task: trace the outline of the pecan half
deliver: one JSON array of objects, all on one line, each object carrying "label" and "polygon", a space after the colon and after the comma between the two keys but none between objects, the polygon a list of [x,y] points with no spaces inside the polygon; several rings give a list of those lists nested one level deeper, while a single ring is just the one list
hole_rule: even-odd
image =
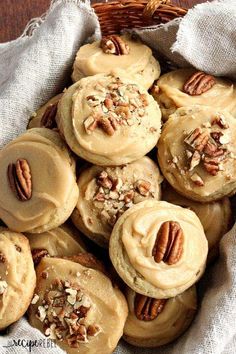
[{"label": "pecan half", "polygon": [[46,109],[41,119],[40,126],[43,127],[50,129],[57,128],[56,122],[55,118],[57,113],[57,107],[58,103],[54,103],[56,104],[49,105]]},{"label": "pecan half", "polygon": [[154,255],[154,260],[158,263],[162,261],[170,265],[177,263],[181,257],[183,252],[183,232],[178,222],[170,221],[165,221],[161,226],[158,232],[154,246],[152,252],[153,257]]},{"label": "pecan half", "polygon": [[34,249],[31,251],[34,264],[36,266],[38,265],[43,257],[48,257],[49,255],[48,251],[45,249]]},{"label": "pecan half", "polygon": [[216,82],[214,77],[203,72],[199,71],[190,76],[185,83],[183,89],[184,92],[192,96],[199,95],[211,89]]},{"label": "pecan half", "polygon": [[120,55],[125,55],[129,54],[130,49],[127,43],[120,37],[116,35],[112,35],[104,37],[103,37],[101,41],[100,46],[102,48],[103,52],[107,54]]},{"label": "pecan half", "polygon": [[30,199],[31,199],[32,193],[32,181],[30,167],[26,159],[18,159],[15,164],[13,163],[9,164],[8,167],[7,174],[10,187],[13,192],[20,201],[26,201]]},{"label": "pecan half", "polygon": [[139,320],[146,321],[151,321],[157,318],[157,317],[162,311],[163,310],[167,300],[165,299],[156,299],[139,294],[136,293],[134,303],[134,311],[135,315]]}]

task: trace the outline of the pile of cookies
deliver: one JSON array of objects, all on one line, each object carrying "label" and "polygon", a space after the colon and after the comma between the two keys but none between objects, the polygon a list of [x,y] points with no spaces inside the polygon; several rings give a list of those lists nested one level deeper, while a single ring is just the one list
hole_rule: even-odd
[{"label": "pile of cookies", "polygon": [[[219,240],[230,227],[232,219],[229,197],[236,192],[236,89],[233,83],[192,69],[174,70],[160,76],[160,65],[153,55],[151,49],[136,39],[113,35],[80,48],[74,61],[72,77],[74,83],[35,112],[31,118],[26,132],[11,142],[0,151],[0,215],[3,225],[0,229],[0,329],[4,329],[27,313],[31,325],[53,340],[68,353],[112,353],[122,336],[128,343],[143,347],[156,347],[169,343],[181,335],[189,326],[197,311],[196,283],[204,273],[206,265],[217,257]],[[98,251],[99,245],[104,251]]]}]

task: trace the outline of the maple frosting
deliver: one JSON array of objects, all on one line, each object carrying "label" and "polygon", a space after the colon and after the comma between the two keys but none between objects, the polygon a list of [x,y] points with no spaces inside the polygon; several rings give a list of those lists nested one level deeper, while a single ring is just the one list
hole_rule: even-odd
[{"label": "maple frosting", "polygon": [[149,157],[144,157],[130,164],[117,167],[108,167],[104,168],[100,166],[92,166],[83,170],[78,179],[79,197],[76,207],[72,215],[72,219],[76,226],[90,238],[102,245],[107,245],[114,224],[122,213],[133,205],[138,203],[148,198],[160,199],[160,184],[162,180],[158,167]]},{"label": "maple frosting", "polygon": [[[61,139],[58,133],[49,130],[44,128],[35,128],[29,130],[7,145],[0,153],[0,177],[2,187],[0,193],[0,217],[12,230],[21,231],[40,232],[57,226],[67,219],[72,211],[78,196],[78,190],[75,179],[74,168],[74,163],[64,143]],[[10,177],[8,172],[10,164],[15,164],[22,159],[26,161],[29,171],[30,176],[25,176],[21,182],[23,187],[27,177],[27,183],[31,180],[31,197],[27,200],[20,200],[19,196],[12,188],[10,184]],[[19,183],[13,172],[14,183]]]},{"label": "maple frosting", "polygon": [[[175,297],[160,301],[165,301],[162,308],[158,307],[160,312],[156,314],[156,317],[151,320],[137,318],[135,302],[137,301],[137,294],[129,288],[126,293],[126,297],[129,308],[129,314],[124,329],[124,339],[131,344],[143,347],[157,347],[171,342],[183,333],[190,324],[193,319],[197,309],[197,295],[195,286],[194,286]],[[147,301],[151,298],[147,297]],[[144,299],[142,299],[142,303],[144,303]],[[152,307],[152,301],[150,305]],[[145,312],[145,306],[143,310]],[[151,307],[149,312],[151,312]]]},{"label": "maple frosting", "polygon": [[[29,320],[32,326],[37,328],[51,339],[55,339],[58,345],[68,353],[72,354],[79,353],[94,354],[92,353],[104,354],[108,354],[112,353],[116,346],[118,341],[122,335],[124,325],[128,311],[126,302],[124,296],[118,289],[113,287],[111,281],[102,273],[93,269],[87,268],[77,263],[71,261],[59,259],[44,258],[37,268],[37,285],[35,291],[35,298],[29,312]],[[57,296],[61,295],[61,304],[57,304]]]},{"label": "maple frosting", "polygon": [[229,198],[226,197],[220,200],[214,202],[208,203],[201,203],[188,199],[181,195],[174,191],[175,190],[168,186],[163,192],[163,200],[183,207],[188,208],[194,211],[199,218],[203,226],[207,240],[208,240],[209,252],[217,246],[221,238],[229,229],[232,215],[230,203]]},{"label": "maple frosting", "polygon": [[65,224],[54,229],[38,234],[33,234],[27,233],[26,235],[29,240],[31,249],[34,253],[38,250],[46,250],[50,256],[68,256],[75,255],[79,253],[84,252],[86,248],[77,229]]},{"label": "maple frosting", "polygon": [[[120,219],[116,223],[111,236],[110,245],[110,256],[114,266],[121,277],[133,290],[148,296],[147,292],[157,290],[158,295],[152,297],[163,297],[174,296],[191,286],[199,277],[204,269],[208,248],[207,241],[201,224],[196,214],[189,210],[161,201],[148,200],[140,203],[134,206],[124,213]],[[176,222],[182,230],[183,238],[181,243],[182,247],[182,252],[180,256],[174,264],[169,264],[164,260],[157,262],[153,253],[158,233],[162,225],[168,221]],[[132,283],[131,277],[134,277],[134,273],[143,277],[145,283],[151,285],[151,289],[140,287],[136,287],[136,282]],[[122,248],[125,251],[121,252]]]},{"label": "maple frosting", "polygon": [[0,329],[3,329],[19,319],[26,311],[30,303],[33,293],[36,281],[36,278],[32,259],[28,240],[24,235],[10,231],[8,229],[0,227],[0,232]]},{"label": "maple frosting", "polygon": [[113,73],[113,75],[108,75],[100,74],[80,80],[79,82],[71,86],[64,94],[59,103],[57,120],[59,129],[70,147],[77,155],[95,164],[102,165],[119,165],[131,162],[143,156],[155,146],[160,134],[160,130],[161,120],[159,107],[151,95],[149,95],[145,89],[124,76]]},{"label": "maple frosting", "polygon": [[208,105],[216,109],[225,109],[234,116],[236,116],[236,91],[233,83],[227,80],[214,77],[215,83],[209,90],[198,95],[190,95],[184,91],[184,83],[197,71],[193,69],[179,69],[165,74],[160,77],[157,83],[157,93],[154,95],[161,108],[164,120],[168,119],[169,115],[175,112],[176,109],[180,107],[196,105]]},{"label": "maple frosting", "polygon": [[164,126],[161,137],[158,144],[158,159],[162,172],[170,184],[179,192],[188,198],[199,201],[213,201],[234,193],[236,186],[236,123],[235,118],[225,111],[219,111],[214,108],[205,106],[194,106],[180,108],[171,116]]},{"label": "maple frosting", "polygon": [[87,44],[81,47],[77,53],[74,63],[72,78],[74,82],[77,81],[86,76],[90,76],[102,73],[109,74],[115,69],[119,68],[125,71],[127,75],[131,75],[135,81],[140,82],[147,90],[160,75],[160,65],[152,55],[152,51],[150,48],[139,41],[132,40],[127,36],[121,36],[120,38],[129,46],[129,53],[125,55],[120,55],[108,54],[103,51],[100,45],[100,41],[93,42],[92,44]]}]

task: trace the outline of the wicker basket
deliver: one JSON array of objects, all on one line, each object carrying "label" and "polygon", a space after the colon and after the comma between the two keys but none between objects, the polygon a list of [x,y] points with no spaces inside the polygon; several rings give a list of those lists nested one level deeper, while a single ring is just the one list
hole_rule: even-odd
[{"label": "wicker basket", "polygon": [[122,0],[118,1],[114,1],[102,3],[96,3],[92,5],[98,17],[103,35],[107,35],[116,33],[120,33],[122,29],[143,27],[160,24],[161,23],[166,23],[176,18],[184,16],[187,12],[187,8],[191,7],[191,5],[201,1],[182,1],[182,3],[186,4],[186,8],[176,6],[177,1],[163,0]]}]

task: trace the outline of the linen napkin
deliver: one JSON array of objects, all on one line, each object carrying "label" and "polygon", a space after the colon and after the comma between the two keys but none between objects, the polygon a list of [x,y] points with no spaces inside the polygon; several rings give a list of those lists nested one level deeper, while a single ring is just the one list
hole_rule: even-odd
[{"label": "linen napkin", "polygon": [[[42,18],[32,21],[25,31],[23,36],[14,41],[0,45],[0,148],[25,130],[30,114],[54,95],[62,91],[71,72],[71,68],[76,51],[90,37],[99,38],[100,33],[98,21],[88,1],[70,0],[54,0],[47,14]],[[226,0],[198,5],[181,20],[175,20],[167,24],[135,31],[146,43],[170,60],[180,66],[193,66],[213,74],[236,77],[236,0]],[[167,346],[157,349],[142,349],[131,346],[121,341],[115,352],[117,354],[219,354],[231,354],[236,352],[236,254],[235,250],[236,242],[236,225],[222,240],[220,246],[220,256],[216,264],[208,269],[199,286],[204,290],[204,295],[199,306],[198,314],[189,330],[178,340]],[[37,354],[42,353],[64,353],[61,349],[49,341],[37,330],[31,327],[25,318],[8,328],[8,333],[0,337],[0,354],[18,354],[30,352]]]}]

